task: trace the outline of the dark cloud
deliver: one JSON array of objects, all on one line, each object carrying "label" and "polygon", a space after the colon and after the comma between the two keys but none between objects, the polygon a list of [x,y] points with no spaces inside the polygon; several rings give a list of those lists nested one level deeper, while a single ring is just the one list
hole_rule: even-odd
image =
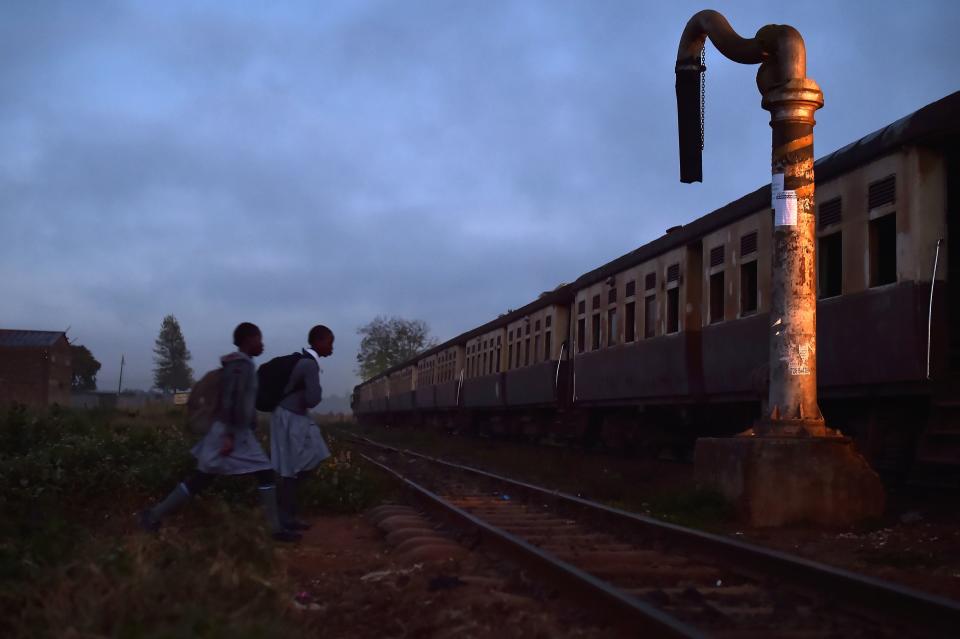
[{"label": "dark cloud", "polygon": [[[336,353],[326,368],[331,393],[352,388],[357,327],[379,313],[424,318],[443,340],[529,301],[545,291],[752,190],[768,179],[769,129],[754,84],[755,71],[708,52],[706,184],[685,187],[677,179],[673,62],[682,25],[700,6],[618,2],[323,2],[278,7],[249,3],[28,3],[4,8],[0,37],[0,228],[4,249],[0,257],[0,326],[70,330],[102,360],[101,386],[116,385],[120,353],[126,353],[128,384],[150,385],[151,347],[165,313],[179,317],[199,372],[213,366],[239,320],[262,325],[270,355],[300,347],[308,327],[322,321],[337,331]],[[809,74],[823,87],[827,106],[818,114],[817,147],[820,156],[956,89],[951,42],[958,9],[946,1],[910,5],[887,2],[801,3],[782,7],[753,1],[720,8],[744,36],[770,21],[795,25],[808,42]]]}]

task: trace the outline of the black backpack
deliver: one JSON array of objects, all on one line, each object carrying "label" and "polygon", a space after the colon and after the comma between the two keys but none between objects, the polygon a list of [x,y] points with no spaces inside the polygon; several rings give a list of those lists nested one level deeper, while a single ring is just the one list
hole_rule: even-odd
[{"label": "black backpack", "polygon": [[301,353],[293,353],[289,355],[276,357],[266,362],[259,367],[257,372],[258,386],[255,406],[258,411],[272,412],[287,395],[284,391],[296,365],[305,355]]}]

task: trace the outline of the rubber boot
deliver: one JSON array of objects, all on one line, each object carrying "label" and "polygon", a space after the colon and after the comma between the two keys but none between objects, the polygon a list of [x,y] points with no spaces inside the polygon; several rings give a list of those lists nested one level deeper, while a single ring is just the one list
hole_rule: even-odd
[{"label": "rubber boot", "polygon": [[311,525],[296,518],[298,509],[297,504],[297,496],[298,478],[280,477],[280,483],[279,492],[280,516],[282,525],[289,530],[302,531],[310,529]]},{"label": "rubber boot", "polygon": [[191,496],[189,491],[184,483],[179,483],[165,499],[152,508],[140,512],[139,521],[141,528],[148,532],[154,533],[158,531],[164,518],[176,511],[189,501]]},{"label": "rubber boot", "polygon": [[261,486],[258,491],[266,520],[271,532],[273,539],[284,542],[291,542],[300,540],[302,535],[294,531],[288,530],[283,526],[280,520],[277,499],[277,491],[275,486],[271,486],[267,487]]}]

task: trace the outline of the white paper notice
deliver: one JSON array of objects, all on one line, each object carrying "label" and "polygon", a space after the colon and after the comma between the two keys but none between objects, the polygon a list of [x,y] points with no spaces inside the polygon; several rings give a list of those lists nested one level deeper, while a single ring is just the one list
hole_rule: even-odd
[{"label": "white paper notice", "polygon": [[778,195],[784,191],[784,173],[772,173],[771,190],[771,208],[776,209],[776,200]]},{"label": "white paper notice", "polygon": [[774,208],[775,212],[775,226],[796,226],[797,222],[797,199],[796,192],[792,190],[785,190],[778,194],[776,199]]}]

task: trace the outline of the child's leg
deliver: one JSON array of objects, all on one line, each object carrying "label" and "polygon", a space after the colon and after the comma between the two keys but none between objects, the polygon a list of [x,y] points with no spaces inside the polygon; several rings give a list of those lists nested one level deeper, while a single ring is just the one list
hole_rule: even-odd
[{"label": "child's leg", "polygon": [[140,518],[142,527],[152,532],[157,530],[163,518],[174,512],[184,505],[191,497],[198,494],[212,483],[214,476],[210,474],[197,470],[191,477],[177,485],[166,498],[151,508],[142,512]]},{"label": "child's leg", "polygon": [[277,500],[277,492],[274,477],[274,473],[272,469],[259,471],[255,473],[258,484],[258,490],[265,517],[274,539],[281,541],[295,541],[301,538],[300,534],[286,529],[281,522]]}]

